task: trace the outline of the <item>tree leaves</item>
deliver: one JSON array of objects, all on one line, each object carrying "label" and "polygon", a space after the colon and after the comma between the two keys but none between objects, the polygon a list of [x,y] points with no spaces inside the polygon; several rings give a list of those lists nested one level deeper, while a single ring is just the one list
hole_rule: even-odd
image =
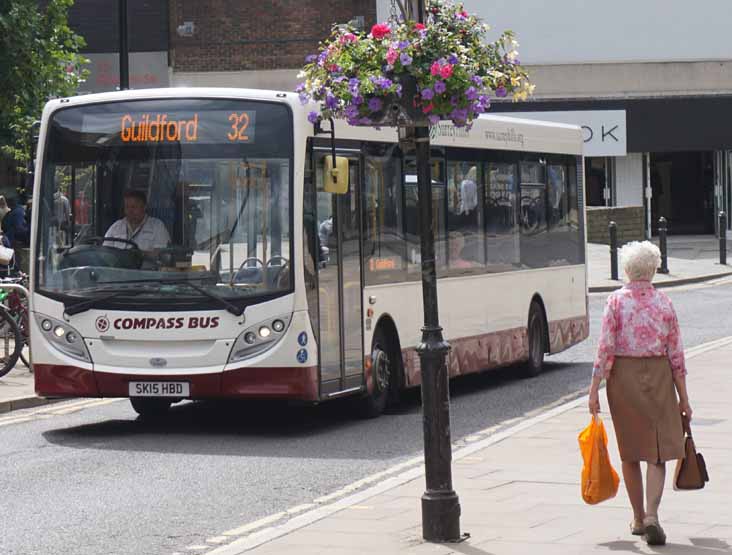
[{"label": "tree leaves", "polygon": [[67,12],[74,0],[47,0],[45,9],[40,8],[37,0],[0,0],[0,81],[3,87],[0,97],[0,150],[20,164],[26,163],[30,156],[30,129],[34,121],[40,118],[44,104],[51,98],[72,95],[89,72],[82,67],[89,61],[77,53],[86,42],[68,26]]}]

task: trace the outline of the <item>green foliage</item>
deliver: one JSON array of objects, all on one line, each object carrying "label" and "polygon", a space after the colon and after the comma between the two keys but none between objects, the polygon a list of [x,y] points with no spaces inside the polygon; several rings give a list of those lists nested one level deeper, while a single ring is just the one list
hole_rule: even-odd
[{"label": "green foliage", "polygon": [[73,95],[88,72],[81,67],[89,61],[78,54],[79,49],[85,45],[83,38],[73,32],[68,24],[67,13],[74,0],[48,0],[45,9],[39,8],[38,0],[0,0],[0,82],[2,86],[0,93],[0,150],[20,164],[27,163],[30,153],[30,130],[34,121],[39,119],[44,105],[50,98]]}]

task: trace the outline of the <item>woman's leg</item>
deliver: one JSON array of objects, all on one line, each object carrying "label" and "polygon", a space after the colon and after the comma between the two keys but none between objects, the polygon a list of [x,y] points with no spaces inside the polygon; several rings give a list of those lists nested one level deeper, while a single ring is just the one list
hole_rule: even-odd
[{"label": "woman's leg", "polygon": [[647,481],[646,486],[647,515],[658,518],[658,510],[661,500],[665,483],[666,468],[664,463],[655,464],[649,462],[647,466],[647,473],[646,477]]},{"label": "woman's leg", "polygon": [[622,464],[622,470],[624,481],[634,514],[634,519],[639,522],[642,522],[646,515],[644,510],[643,487],[642,474],[639,462],[624,462]]}]

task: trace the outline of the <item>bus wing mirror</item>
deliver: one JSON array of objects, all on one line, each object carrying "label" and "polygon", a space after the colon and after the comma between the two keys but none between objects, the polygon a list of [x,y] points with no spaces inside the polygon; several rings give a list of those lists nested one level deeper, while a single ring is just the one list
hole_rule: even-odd
[{"label": "bus wing mirror", "polygon": [[349,178],[349,162],[347,157],[335,157],[335,165],[334,165],[332,156],[325,156],[324,161],[324,176],[323,191],[336,194],[345,194],[348,192]]}]

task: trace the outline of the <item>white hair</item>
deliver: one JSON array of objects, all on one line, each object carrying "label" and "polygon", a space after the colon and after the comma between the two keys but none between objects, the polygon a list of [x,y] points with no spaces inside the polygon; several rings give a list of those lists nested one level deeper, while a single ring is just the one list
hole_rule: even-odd
[{"label": "white hair", "polygon": [[620,250],[620,255],[623,267],[626,275],[630,281],[644,280],[651,281],[655,274],[661,260],[661,254],[659,248],[649,241],[638,242],[634,241],[623,246]]}]

